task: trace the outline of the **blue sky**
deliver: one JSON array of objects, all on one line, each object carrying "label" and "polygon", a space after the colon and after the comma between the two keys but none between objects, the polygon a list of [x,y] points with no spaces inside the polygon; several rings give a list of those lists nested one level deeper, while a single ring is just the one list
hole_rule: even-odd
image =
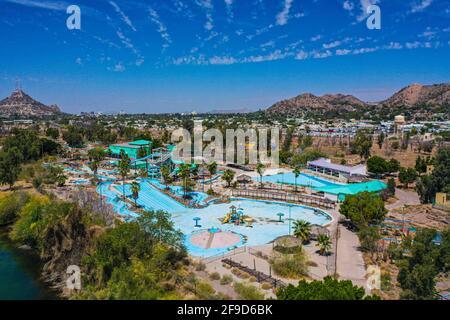
[{"label": "blue sky", "polygon": [[[0,0],[0,97],[8,96],[15,86],[15,79],[19,77],[25,91],[45,103],[57,103],[66,112],[94,111],[111,112],[121,111],[153,113],[183,111],[208,111],[220,109],[253,109],[265,108],[279,100],[308,91],[318,95],[326,93],[348,93],[368,101],[382,100],[407,84],[419,82],[426,84],[448,82],[450,76],[450,2],[446,0],[160,0],[133,0],[74,0],[69,2],[53,0]],[[371,3],[381,7],[382,23],[381,30],[369,30],[366,26],[367,15],[364,10]],[[66,26],[66,9],[71,3],[81,7],[81,30],[68,30]]]}]

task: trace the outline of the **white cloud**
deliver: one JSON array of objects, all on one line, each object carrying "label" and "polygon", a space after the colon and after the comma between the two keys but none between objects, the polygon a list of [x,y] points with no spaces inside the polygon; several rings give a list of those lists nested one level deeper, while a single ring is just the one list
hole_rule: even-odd
[{"label": "white cloud", "polygon": [[79,57],[78,57],[75,59],[75,63],[81,66],[83,65],[82,59]]},{"label": "white cloud", "polygon": [[348,11],[352,11],[354,7],[354,5],[350,0],[346,0],[345,2],[344,0],[343,7],[344,9]]},{"label": "white cloud", "polygon": [[335,51],[336,55],[340,56],[349,54],[350,52],[351,54],[351,50],[345,49],[339,49]]},{"label": "white cloud", "polygon": [[386,47],[385,45],[385,49],[402,49],[403,47],[400,43],[396,42],[390,42]]},{"label": "white cloud", "polygon": [[311,39],[310,40],[314,42],[320,40],[322,37],[322,35],[318,35],[311,37]]},{"label": "white cloud", "polygon": [[358,55],[356,54],[361,54],[374,52],[378,50],[378,47],[373,47],[375,48],[361,48],[353,50],[352,53],[353,54]]},{"label": "white cloud", "polygon": [[141,66],[143,64],[144,60],[144,59],[139,50],[137,49],[129,38],[125,36],[121,30],[117,30],[119,31],[116,31],[116,34],[119,38],[124,46],[132,51],[136,57],[136,59],[137,59],[135,63],[137,66]]},{"label": "white cloud", "polygon": [[227,8],[227,12],[229,19],[232,19],[234,17],[233,10],[233,6],[234,0],[224,0],[225,4]]},{"label": "white cloud", "polygon": [[367,11],[367,8],[371,5],[377,4],[381,1],[379,0],[360,0],[361,13],[357,18],[358,21],[361,21],[368,17]]},{"label": "white cloud", "polygon": [[411,11],[413,13],[420,12],[422,11],[431,5],[433,0],[422,0],[418,2],[412,4]]},{"label": "white cloud", "polygon": [[161,37],[164,41],[163,48],[167,48],[172,42],[171,38],[165,25],[161,20],[158,13],[150,7],[149,12],[150,18],[152,21],[158,28],[157,30]]},{"label": "white cloud", "polygon": [[329,50],[327,50],[323,52],[313,51],[312,54],[313,58],[320,59],[322,58],[326,58],[331,56],[334,54]]},{"label": "white cloud", "polygon": [[221,57],[215,56],[209,59],[209,64],[214,65],[230,65],[236,63],[237,61],[235,58],[231,57]]},{"label": "white cloud", "polygon": [[341,41],[334,41],[332,42],[327,44],[323,44],[323,48],[328,49],[336,47],[340,45],[341,45]]},{"label": "white cloud", "polygon": [[113,1],[109,1],[110,5],[114,7],[115,10],[119,15],[124,23],[128,25],[133,31],[137,31],[129,17],[125,14],[117,4]]},{"label": "white cloud", "polygon": [[296,54],[296,59],[299,60],[303,60],[307,59],[309,55],[308,54],[308,53],[302,50],[300,51]]},{"label": "white cloud", "polygon": [[204,27],[206,30],[210,31],[214,28],[214,24],[212,14],[213,9],[214,9],[213,5],[212,0],[196,0],[196,4],[202,8],[205,12],[206,17],[206,21]]},{"label": "white cloud", "polygon": [[115,72],[124,72],[126,69],[122,63],[123,62],[120,62],[116,64],[113,67],[109,67],[108,70]]},{"label": "white cloud", "polygon": [[284,0],[284,5],[282,11],[277,15],[276,20],[276,24],[279,25],[284,25],[288,23],[290,9],[293,3],[293,0]]}]

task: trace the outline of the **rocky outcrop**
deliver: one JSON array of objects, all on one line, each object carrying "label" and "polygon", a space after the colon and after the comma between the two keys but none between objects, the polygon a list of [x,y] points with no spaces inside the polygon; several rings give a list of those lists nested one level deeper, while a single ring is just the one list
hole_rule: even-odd
[{"label": "rocky outcrop", "polygon": [[17,89],[7,98],[1,101],[0,102],[0,116],[7,117],[19,116],[26,117],[35,117],[48,116],[56,114],[61,112],[58,106],[54,105],[48,106],[42,103],[35,100],[28,95],[23,91],[21,89]]},{"label": "rocky outcrop", "polygon": [[446,105],[450,106],[450,83],[446,83],[444,84],[427,85],[413,84],[408,86],[400,90],[387,100],[380,102],[380,106],[392,107],[396,107],[400,106],[405,107],[411,107],[420,105],[435,106],[441,106]]},{"label": "rocky outcrop", "polygon": [[450,83],[427,85],[413,84],[400,90],[387,100],[372,104],[366,103],[355,97],[350,95],[336,94],[328,94],[320,97],[309,93],[302,94],[293,98],[277,102],[265,111],[270,114],[281,114],[295,116],[301,116],[307,113],[320,114],[328,113],[329,115],[338,116],[353,111],[370,114],[377,113],[386,113],[386,110],[392,110],[394,114],[407,113],[411,115],[425,112],[431,115],[435,112],[440,112],[449,113],[450,105]]},{"label": "rocky outcrop", "polygon": [[295,115],[306,112],[320,112],[336,110],[343,111],[353,111],[360,107],[365,107],[367,104],[353,96],[349,95],[338,94],[334,95],[328,94],[321,97],[316,96],[310,93],[306,93],[296,97],[279,102],[270,107],[266,112],[273,113],[278,113]]}]

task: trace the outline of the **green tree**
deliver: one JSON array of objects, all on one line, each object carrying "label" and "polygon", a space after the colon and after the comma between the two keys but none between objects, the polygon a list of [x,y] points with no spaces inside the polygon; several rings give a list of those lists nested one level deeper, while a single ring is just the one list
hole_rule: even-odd
[{"label": "green tree", "polygon": [[417,173],[415,169],[413,168],[401,168],[399,172],[399,180],[403,185],[404,183],[405,188],[408,188],[409,184],[414,182],[417,178]]},{"label": "green tree", "polygon": [[374,193],[362,192],[355,195],[347,195],[345,199],[340,208],[339,212],[347,218],[351,220],[355,225],[360,226],[366,226],[369,224],[378,224],[382,222],[387,212],[382,199],[380,196]]},{"label": "green tree", "polygon": [[400,169],[400,163],[399,161],[395,159],[392,159],[387,162],[387,173],[391,174],[399,171]]},{"label": "green tree", "polygon": [[443,256],[449,258],[450,252],[441,251],[440,247],[433,242],[436,236],[436,230],[428,229],[419,229],[416,234],[413,241],[408,254],[403,261],[401,261],[397,279],[403,291],[401,295],[403,299],[411,299],[415,300],[422,299],[434,299],[434,295],[436,282],[436,277],[440,271],[444,271],[440,262]]},{"label": "green tree", "polygon": [[426,204],[431,203],[434,199],[436,192],[435,186],[432,177],[426,175],[418,178],[417,181],[415,189],[419,196],[420,197],[421,203]]},{"label": "green tree", "polygon": [[371,253],[373,255],[377,251],[378,247],[378,242],[381,238],[379,234],[378,229],[377,227],[363,226],[365,227],[361,227],[358,231],[358,236],[360,240],[360,244],[361,248],[362,251]]},{"label": "green tree", "polygon": [[161,175],[163,179],[165,184],[170,184],[172,181],[171,173],[170,171],[170,167],[168,166],[164,166],[160,168],[161,172]]},{"label": "green tree", "polygon": [[179,168],[178,174],[183,181],[183,197],[186,198],[188,189],[188,187],[190,184],[191,169],[191,165],[189,164],[181,164]]},{"label": "green tree", "polygon": [[89,163],[89,167],[93,172],[97,180],[97,173],[99,168],[99,164],[103,161],[106,156],[106,154],[103,148],[101,147],[95,147],[97,148],[90,149],[88,152]]},{"label": "green tree", "polygon": [[0,184],[5,186],[5,184],[9,185],[10,189],[13,189],[14,185],[18,178],[21,171],[21,164],[23,160],[23,157],[19,149],[15,147],[13,147],[4,152],[0,152]]},{"label": "green tree", "polygon": [[432,178],[435,189],[436,192],[440,192],[446,190],[450,190],[450,146],[446,146],[448,147],[443,147],[438,150],[436,156],[434,169],[432,174]]},{"label": "green tree", "polygon": [[311,224],[308,222],[304,220],[296,220],[293,225],[294,229],[293,232],[294,236],[301,240],[303,243],[307,243],[310,241],[311,231]]},{"label": "green tree", "polygon": [[389,195],[394,196],[396,192],[396,183],[394,178],[390,178],[387,183],[387,188]]},{"label": "green tree", "polygon": [[316,246],[320,247],[319,248],[319,251],[321,255],[327,254],[330,252],[332,245],[332,244],[331,240],[329,236],[325,234],[319,234],[318,239],[317,237],[317,242]]},{"label": "green tree", "polygon": [[427,169],[427,163],[426,159],[423,159],[423,158],[419,156],[416,160],[415,166],[415,170],[420,174],[426,173]]},{"label": "green tree", "polygon": [[265,165],[259,162],[258,163],[256,167],[256,170],[258,174],[260,177],[260,187],[262,187],[263,183],[262,184],[262,179],[265,169]]},{"label": "green tree", "polygon": [[385,135],[384,132],[382,132],[378,135],[377,139],[377,143],[379,147],[379,149],[382,149],[383,144],[385,139]]},{"label": "green tree", "polygon": [[73,126],[69,126],[66,131],[63,132],[63,139],[70,147],[75,148],[79,148],[83,146],[84,145],[84,141],[83,134],[82,130]]},{"label": "green tree", "polygon": [[130,171],[131,167],[131,162],[127,154],[122,150],[121,149],[120,155],[120,159],[118,164],[119,170],[119,172],[122,178],[122,192],[124,200],[126,198],[125,191],[125,181]]},{"label": "green tree", "polygon": [[230,187],[235,175],[235,172],[229,169],[226,169],[223,174],[222,177],[223,180],[227,183],[227,187]]},{"label": "green tree", "polygon": [[290,284],[286,287],[282,288],[277,291],[277,299],[280,300],[351,300],[380,299],[376,296],[365,296],[365,290],[361,287],[354,286],[350,280],[344,280],[340,281],[329,276],[327,276],[321,281],[315,280],[311,282],[308,282],[304,280],[299,281],[297,286]]},{"label": "green tree", "polygon": [[46,136],[51,138],[55,140],[59,138],[59,130],[56,128],[47,128],[46,131]]},{"label": "green tree", "polygon": [[298,166],[294,168],[293,172],[295,179],[295,192],[299,191],[298,190],[297,185],[297,178],[300,176],[301,172],[300,168]]},{"label": "green tree", "polygon": [[134,181],[131,186],[131,190],[132,198],[133,198],[135,203],[135,207],[137,207],[137,199],[139,198],[140,186],[136,181]]},{"label": "green tree", "polygon": [[[217,163],[215,162],[213,162],[209,164],[208,163],[207,167],[210,174],[210,178],[212,179],[212,178],[217,172]],[[209,187],[210,191],[212,187],[212,180],[210,183],[210,189]]]},{"label": "green tree", "polygon": [[377,156],[373,156],[368,159],[367,164],[367,168],[369,172],[379,176],[386,174],[388,171],[388,165],[385,159],[381,157]]},{"label": "green tree", "polygon": [[358,130],[353,141],[352,146],[353,153],[357,154],[362,158],[367,160],[370,156],[371,152],[370,151],[372,147],[372,137],[367,131],[363,130]]}]

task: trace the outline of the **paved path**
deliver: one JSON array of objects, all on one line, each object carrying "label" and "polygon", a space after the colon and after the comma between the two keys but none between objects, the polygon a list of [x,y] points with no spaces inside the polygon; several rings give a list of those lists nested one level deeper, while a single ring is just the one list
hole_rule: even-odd
[{"label": "paved path", "polygon": [[396,189],[396,195],[395,195],[398,200],[392,204],[386,205],[386,207],[389,211],[395,209],[403,207],[405,205],[419,205],[420,203],[420,199],[418,195],[415,191],[406,190],[402,189]]},{"label": "paved path", "polygon": [[338,226],[340,235],[337,246],[338,251],[337,258],[337,264],[336,268],[339,279],[351,280],[356,285],[361,286],[366,288],[366,269],[362,253],[359,249],[360,243],[357,234],[350,231],[345,227],[341,225]]}]

